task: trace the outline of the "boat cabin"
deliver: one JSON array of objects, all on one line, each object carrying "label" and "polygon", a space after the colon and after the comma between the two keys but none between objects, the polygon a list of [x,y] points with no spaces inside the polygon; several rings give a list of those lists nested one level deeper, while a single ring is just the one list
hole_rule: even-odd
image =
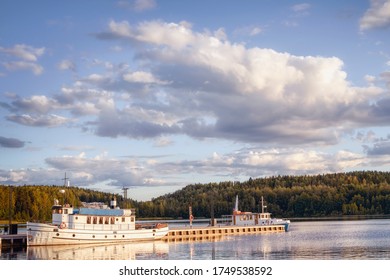
[{"label": "boat cabin", "polygon": [[271,219],[271,213],[265,212],[265,208],[267,208],[268,207],[264,205],[263,196],[261,201],[262,209],[262,213],[243,212],[239,210],[238,209],[238,196],[236,196],[236,201],[234,210],[232,215],[224,215],[222,219],[230,221],[230,223],[235,226],[241,226],[264,225],[268,225],[273,223],[273,219]]},{"label": "boat cabin", "polygon": [[124,230],[135,229],[135,209],[125,209],[102,207],[104,208],[87,208],[89,207],[75,208],[69,204],[61,205],[55,204],[52,208],[52,224],[56,225],[60,228],[99,230]]},{"label": "boat cabin", "polygon": [[271,217],[271,213],[256,213],[248,212],[234,211],[232,216],[231,214],[232,225],[239,226],[261,225],[271,224],[270,223]]}]

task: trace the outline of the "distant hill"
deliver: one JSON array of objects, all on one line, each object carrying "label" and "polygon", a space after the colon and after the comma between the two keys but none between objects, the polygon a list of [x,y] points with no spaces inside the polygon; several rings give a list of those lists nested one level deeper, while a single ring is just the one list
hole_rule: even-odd
[{"label": "distant hill", "polygon": [[195,217],[210,217],[212,207],[215,217],[231,213],[234,206],[235,195],[239,195],[239,208],[243,211],[260,211],[261,196],[263,196],[268,206],[267,210],[276,216],[291,217],[319,217],[324,216],[390,214],[390,172],[360,171],[356,172],[317,175],[309,176],[276,176],[265,178],[250,179],[244,182],[235,182],[231,181],[205,184],[194,184],[172,193],[157,198],[148,203],[139,204],[141,214],[148,216],[188,217],[188,206],[191,205]]},{"label": "distant hill", "polygon": [[[192,205],[192,210],[195,217],[210,217],[213,211],[215,217],[231,213],[233,208],[236,194],[239,198],[239,210],[256,212],[261,210],[260,202],[263,195],[269,210],[274,216],[285,217],[318,217],[325,216],[390,214],[390,172],[364,171],[354,172],[316,175],[310,176],[276,176],[264,178],[250,179],[244,182],[235,182],[231,181],[205,184],[191,184],[173,193],[164,195],[146,202],[140,202],[133,200],[128,200],[128,206],[137,209],[137,217],[188,218],[188,207]],[[55,198],[60,200],[64,199],[78,207],[82,201],[88,202],[99,201],[109,204],[112,194],[76,187],[66,188],[65,197],[61,196],[60,190],[64,188],[60,186],[21,186],[13,188],[13,219],[21,221],[34,220],[51,220],[51,207]],[[8,219],[9,188],[5,186],[0,186],[0,219]],[[118,205],[124,207],[123,196],[117,196]]]}]

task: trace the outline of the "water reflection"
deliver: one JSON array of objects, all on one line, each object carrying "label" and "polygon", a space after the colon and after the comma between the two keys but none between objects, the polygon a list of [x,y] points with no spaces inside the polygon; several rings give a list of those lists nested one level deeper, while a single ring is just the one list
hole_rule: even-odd
[{"label": "water reflection", "polygon": [[166,259],[169,249],[168,244],[163,242],[143,242],[139,243],[127,243],[103,245],[82,245],[60,246],[45,246],[27,247],[27,259],[33,260],[124,260],[147,259]]}]

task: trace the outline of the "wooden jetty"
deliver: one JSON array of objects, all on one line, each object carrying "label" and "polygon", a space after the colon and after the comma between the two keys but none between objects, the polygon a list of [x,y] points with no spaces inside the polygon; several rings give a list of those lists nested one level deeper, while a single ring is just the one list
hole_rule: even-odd
[{"label": "wooden jetty", "polygon": [[27,246],[27,234],[12,234],[8,235],[0,235],[0,249],[4,248],[17,247],[23,247]]},{"label": "wooden jetty", "polygon": [[[255,234],[272,233],[285,232],[285,225],[263,225],[261,226],[227,226],[203,227],[197,226],[191,227],[171,228],[166,236],[161,239],[168,242],[173,241],[194,241],[211,240],[223,238],[225,236],[248,234]],[[18,247],[23,247],[27,246],[27,234],[12,234],[10,235],[0,235],[0,249]]]},{"label": "wooden jetty", "polygon": [[162,240],[167,241],[193,241],[206,239],[217,238],[230,235],[253,234],[271,233],[280,232],[285,232],[285,225],[262,225],[260,226],[227,226],[205,227],[197,227],[173,228],[169,230],[168,235],[164,236]]}]

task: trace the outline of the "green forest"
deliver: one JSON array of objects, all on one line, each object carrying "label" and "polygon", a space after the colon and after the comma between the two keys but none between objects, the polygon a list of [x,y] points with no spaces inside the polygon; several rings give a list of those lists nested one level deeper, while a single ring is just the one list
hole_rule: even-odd
[{"label": "green forest", "polygon": [[[274,216],[287,218],[310,217],[326,217],[348,215],[383,215],[390,214],[390,172],[364,171],[354,172],[316,175],[294,176],[276,176],[264,178],[252,178],[244,182],[231,181],[203,184],[191,184],[178,191],[155,198],[149,201],[137,201],[130,199],[124,201],[123,195],[116,195],[119,206],[127,206],[136,209],[138,218],[188,218],[188,207],[191,206],[195,218],[219,217],[231,213],[234,206],[236,194],[239,198],[239,210],[257,212],[261,210],[261,197],[263,196],[269,210]],[[51,207],[55,199],[69,203],[77,207],[83,202],[104,202],[108,204],[114,194],[95,191],[86,188],[55,186],[0,186],[0,220],[8,220],[9,214],[9,202],[11,197],[12,219],[19,221],[47,221],[51,219]],[[65,189],[65,194],[60,193],[61,189]]]}]

